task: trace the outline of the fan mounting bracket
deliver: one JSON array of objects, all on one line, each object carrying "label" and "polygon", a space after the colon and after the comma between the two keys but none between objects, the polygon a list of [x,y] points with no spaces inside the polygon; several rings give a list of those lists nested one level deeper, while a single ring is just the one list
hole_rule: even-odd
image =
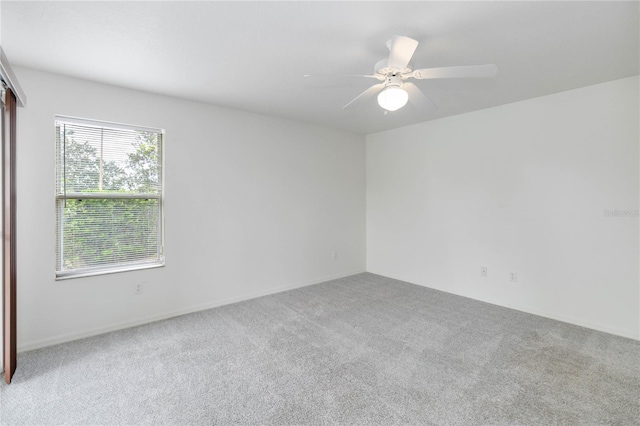
[{"label": "fan mounting bracket", "polygon": [[402,85],[402,77],[399,75],[387,75],[385,78],[385,83],[384,81],[385,87],[395,86],[399,86],[398,87]]}]

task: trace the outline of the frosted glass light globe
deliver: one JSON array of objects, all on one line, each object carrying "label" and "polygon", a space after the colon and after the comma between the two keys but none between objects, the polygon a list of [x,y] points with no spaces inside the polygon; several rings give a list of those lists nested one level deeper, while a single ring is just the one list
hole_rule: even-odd
[{"label": "frosted glass light globe", "polygon": [[379,105],[386,110],[391,111],[395,111],[405,106],[408,100],[408,93],[404,90],[397,86],[390,86],[385,88],[382,92],[380,92],[377,98]]}]

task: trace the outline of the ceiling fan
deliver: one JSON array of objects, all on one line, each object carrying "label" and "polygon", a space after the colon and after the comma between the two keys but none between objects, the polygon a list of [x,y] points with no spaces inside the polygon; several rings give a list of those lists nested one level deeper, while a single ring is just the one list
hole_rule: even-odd
[{"label": "ceiling fan", "polygon": [[498,67],[494,64],[417,69],[413,69],[411,62],[412,57],[419,43],[415,40],[405,36],[394,36],[385,44],[390,52],[389,57],[382,60],[375,64],[373,75],[363,75],[359,77],[376,79],[382,82],[370,87],[344,106],[343,109],[350,109],[372,97],[377,94],[378,104],[387,111],[394,111],[404,107],[409,100],[414,106],[421,108],[435,105],[410,79],[422,80],[427,79],[462,78],[479,78],[494,77],[498,72]]}]

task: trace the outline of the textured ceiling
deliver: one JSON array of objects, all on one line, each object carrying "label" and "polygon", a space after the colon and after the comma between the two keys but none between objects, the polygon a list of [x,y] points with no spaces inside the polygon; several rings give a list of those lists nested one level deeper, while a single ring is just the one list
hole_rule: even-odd
[{"label": "textured ceiling", "polygon": [[[639,74],[639,2],[186,2],[33,2],[1,2],[1,38],[3,50],[15,66],[23,66],[111,84],[362,133],[370,133]],[[438,109],[418,110],[411,105],[385,116],[374,100],[353,111],[344,111],[341,107],[377,80],[319,77],[304,79],[303,74],[370,74],[376,61],[387,56],[386,39],[395,34],[409,36],[421,41],[413,58],[417,68],[495,63],[501,71],[495,79],[443,80],[418,81],[419,87],[438,105]]]}]

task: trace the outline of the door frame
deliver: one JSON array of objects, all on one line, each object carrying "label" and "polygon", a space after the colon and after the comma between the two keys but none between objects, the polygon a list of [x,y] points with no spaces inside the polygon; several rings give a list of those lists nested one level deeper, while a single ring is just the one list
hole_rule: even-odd
[{"label": "door frame", "polygon": [[2,199],[0,203],[2,210],[2,268],[1,272],[2,316],[0,336],[2,342],[1,361],[2,368],[6,382],[10,384],[17,365],[17,274],[16,251],[17,247],[16,228],[16,145],[17,123],[17,106],[26,107],[26,97],[3,51],[0,47],[0,84],[3,94],[4,105],[2,109],[2,126],[0,138],[1,176],[0,186],[2,194]]},{"label": "door frame", "polygon": [[16,123],[17,99],[10,88],[5,89],[5,98],[2,141],[2,227],[3,240],[2,258],[3,265],[2,269],[3,281],[3,358],[5,381],[10,384],[17,365],[17,298],[16,249],[16,184],[15,180],[16,172],[15,162],[16,156]]}]

